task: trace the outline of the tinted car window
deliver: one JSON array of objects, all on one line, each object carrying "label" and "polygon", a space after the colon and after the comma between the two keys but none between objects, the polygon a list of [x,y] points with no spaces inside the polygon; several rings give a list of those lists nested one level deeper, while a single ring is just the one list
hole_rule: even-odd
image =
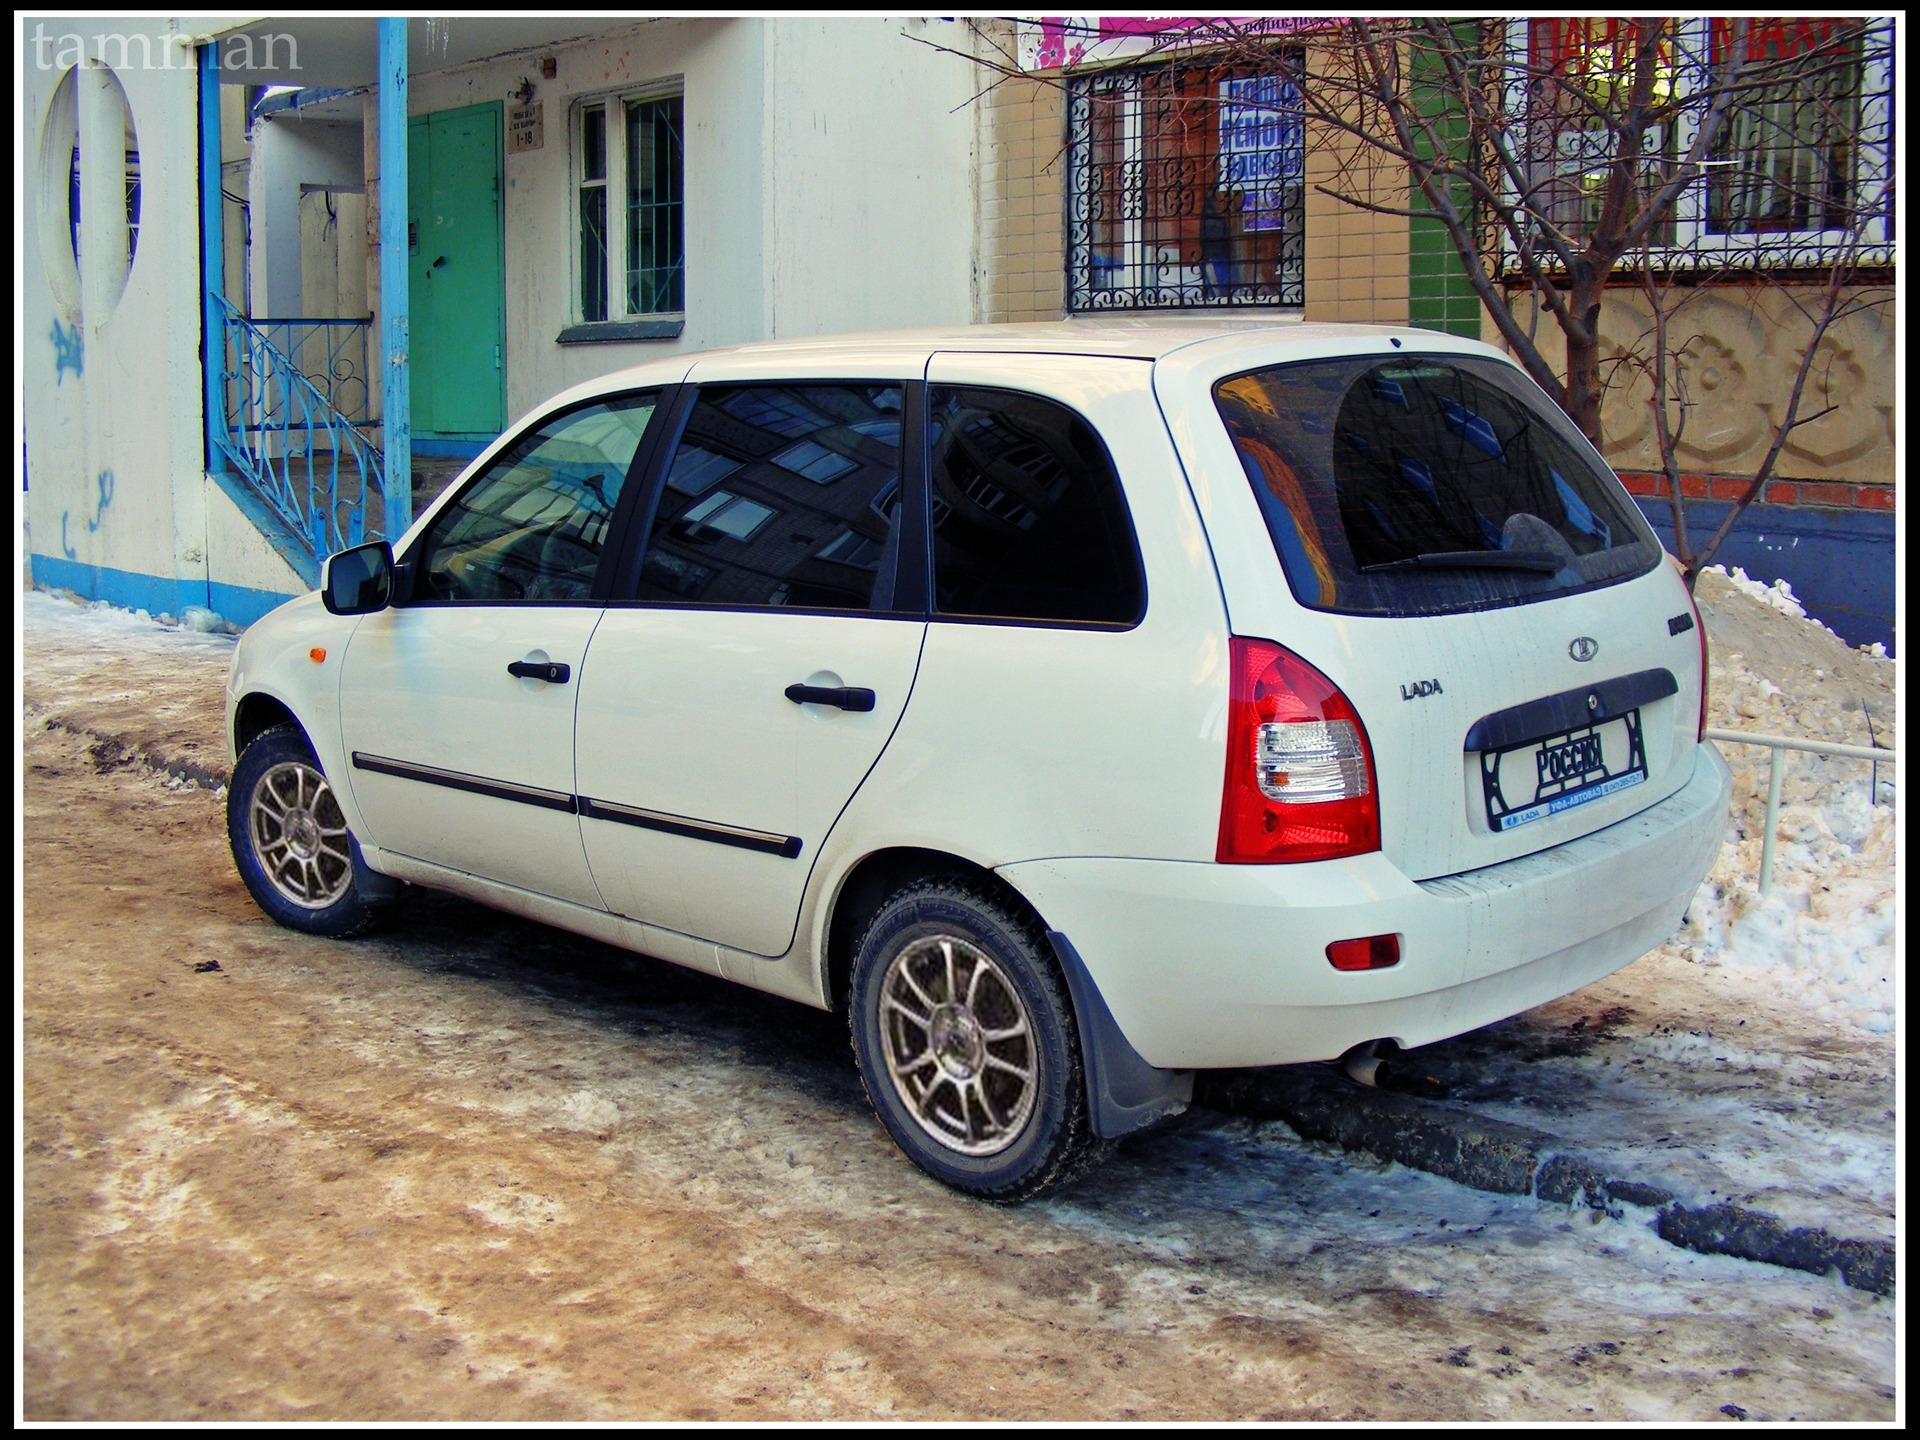
[{"label": "tinted car window", "polygon": [[880,384],[715,387],[702,393],[692,410],[669,467],[642,565],[637,597],[643,601],[887,611],[893,602],[900,495],[902,386]]},{"label": "tinted car window", "polygon": [[1106,448],[1087,421],[1062,405],[1032,395],[990,389],[933,387],[929,393],[935,609],[947,615],[1125,625],[1137,622],[1145,606],[1137,545],[1119,482]]},{"label": "tinted car window", "polygon": [[418,550],[416,599],[450,601],[582,601],[590,594],[610,518],[656,402],[652,392],[599,403],[556,417],[519,440],[437,518]]},{"label": "tinted car window", "polygon": [[1432,614],[1516,604],[1587,589],[1648,571],[1659,559],[1659,544],[1618,481],[1600,464],[1568,418],[1511,366],[1471,356],[1372,356],[1278,366],[1225,379],[1214,386],[1215,403],[1237,449],[1295,597],[1311,608],[1355,614]]}]

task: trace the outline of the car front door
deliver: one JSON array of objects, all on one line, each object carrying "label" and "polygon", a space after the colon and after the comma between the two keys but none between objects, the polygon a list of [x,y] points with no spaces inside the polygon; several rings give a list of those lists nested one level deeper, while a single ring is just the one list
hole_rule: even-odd
[{"label": "car front door", "polygon": [[789,947],[807,877],[827,831],[881,753],[907,703],[925,630],[920,512],[902,458],[916,449],[907,414],[919,388],[895,378],[813,383],[707,385],[691,407],[659,486],[654,519],[635,573],[622,583],[591,643],[581,689],[576,750],[585,850],[600,893],[615,912],[751,953],[777,956]]},{"label": "car front door", "polygon": [[406,602],[367,617],[354,632],[342,664],[341,719],[350,785],[372,844],[421,860],[595,908],[601,904],[582,850],[573,773],[573,723],[580,668],[603,608],[594,588],[616,510],[656,404],[657,392],[642,392],[572,407],[531,427],[440,513],[403,559],[411,578]]}]

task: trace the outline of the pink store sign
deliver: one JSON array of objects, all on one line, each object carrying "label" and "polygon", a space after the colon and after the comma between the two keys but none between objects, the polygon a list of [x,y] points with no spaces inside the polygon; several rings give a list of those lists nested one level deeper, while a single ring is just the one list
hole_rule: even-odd
[{"label": "pink store sign", "polygon": [[1016,57],[1021,70],[1061,69],[1160,54],[1172,49],[1252,35],[1281,36],[1329,28],[1345,23],[1342,18],[1329,16],[1201,17],[1158,17],[1044,16],[1018,24]]}]

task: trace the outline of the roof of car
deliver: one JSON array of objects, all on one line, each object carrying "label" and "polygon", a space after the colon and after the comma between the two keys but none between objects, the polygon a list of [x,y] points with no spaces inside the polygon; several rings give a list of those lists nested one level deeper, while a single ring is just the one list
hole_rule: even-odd
[{"label": "roof of car", "polygon": [[727,354],[791,356],[810,351],[825,353],[852,348],[870,350],[896,347],[903,352],[964,351],[1111,355],[1128,358],[1156,359],[1172,350],[1204,341],[1262,331],[1307,346],[1332,340],[1407,334],[1411,327],[1310,322],[1284,317],[1231,319],[1181,315],[1070,319],[1050,322],[1008,323],[884,330],[757,342],[729,348]]},{"label": "roof of car", "polygon": [[1331,353],[1354,353],[1397,341],[1450,349],[1482,348],[1476,343],[1417,327],[1315,322],[1280,316],[1223,318],[1189,315],[1137,316],[884,330],[762,341],[695,352],[677,352],[579,384],[548,404],[566,404],[628,386],[674,383],[705,362],[720,362],[721,372],[750,369],[755,361],[766,360],[769,369],[790,374],[817,361],[824,366],[853,357],[913,362],[939,352],[960,352],[1112,357],[1156,361],[1176,351],[1202,346],[1242,349],[1255,344],[1275,362]]}]

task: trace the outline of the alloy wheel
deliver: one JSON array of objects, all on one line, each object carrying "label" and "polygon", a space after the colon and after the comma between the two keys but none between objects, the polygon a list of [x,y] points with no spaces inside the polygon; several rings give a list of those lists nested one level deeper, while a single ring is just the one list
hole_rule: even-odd
[{"label": "alloy wheel", "polygon": [[1005,1149],[1018,1138],[1032,1113],[1039,1090],[1038,1052],[1026,1007],[1008,974],[983,950],[955,934],[936,934],[911,941],[896,954],[883,977],[880,1000],[882,1044],[888,1074],[902,1103],[919,1127],[945,1148],[969,1156],[989,1156]]},{"label": "alloy wheel", "polygon": [[249,835],[260,866],[276,891],[290,902],[305,909],[320,910],[337,903],[352,884],[353,866],[346,821],[324,775],[311,765],[286,761],[269,768],[255,786],[249,808]]}]

